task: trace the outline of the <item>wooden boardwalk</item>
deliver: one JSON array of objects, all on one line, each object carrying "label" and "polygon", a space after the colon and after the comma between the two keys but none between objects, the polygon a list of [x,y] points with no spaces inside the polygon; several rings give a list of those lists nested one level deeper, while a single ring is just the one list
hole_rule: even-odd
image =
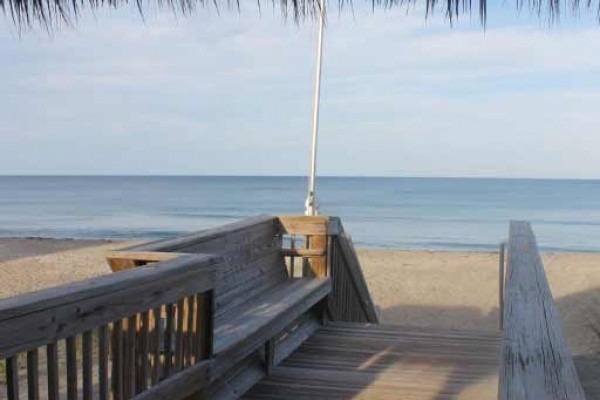
[{"label": "wooden boardwalk", "polygon": [[511,222],[506,259],[500,251],[499,288],[503,332],[480,332],[381,325],[351,240],[338,218],[261,216],[209,230],[111,253],[108,257],[115,274],[0,300],[0,356],[6,385],[0,384],[0,398],[67,400],[138,400],[203,398],[216,400],[263,399],[493,400],[586,400],[566,343],[531,228],[527,222]]},{"label": "wooden boardwalk", "polygon": [[271,374],[256,385],[245,395],[244,399],[394,399],[417,400],[470,399],[475,400],[496,399],[498,394],[498,371],[501,343],[500,334],[478,332],[404,327],[391,325],[374,325],[337,322],[322,327],[288,358],[272,370]]}]

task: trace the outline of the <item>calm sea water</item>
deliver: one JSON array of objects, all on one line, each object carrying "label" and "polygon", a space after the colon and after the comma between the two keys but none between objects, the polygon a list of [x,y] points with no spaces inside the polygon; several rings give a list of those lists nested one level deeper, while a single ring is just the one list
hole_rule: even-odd
[{"label": "calm sea water", "polygon": [[[479,179],[413,178],[319,178],[318,183],[318,199],[321,213],[340,216],[346,228],[359,246],[383,248],[458,249],[484,250],[496,248],[498,243],[506,237],[509,219],[524,219],[533,222],[541,249],[571,251],[600,251],[600,181]],[[0,177],[0,237],[58,237],[127,239],[132,238],[154,239],[206,228],[256,214],[302,214],[307,180],[301,177]]]}]

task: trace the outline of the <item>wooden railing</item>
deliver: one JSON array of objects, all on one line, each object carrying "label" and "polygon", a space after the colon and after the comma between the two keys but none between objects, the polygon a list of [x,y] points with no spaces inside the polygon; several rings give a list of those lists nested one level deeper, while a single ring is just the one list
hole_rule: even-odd
[{"label": "wooden railing", "polygon": [[290,276],[306,276],[331,277],[333,289],[328,304],[328,310],[330,318],[337,321],[362,322],[379,323],[379,317],[369,291],[358,258],[350,237],[346,234],[339,218],[320,216],[315,217],[297,216],[279,216],[278,220],[280,227],[279,233],[282,237],[282,252],[286,257]]},{"label": "wooden railing", "polygon": [[159,398],[180,399],[200,391],[205,386],[207,370],[212,352],[212,292],[214,285],[214,266],[220,258],[204,255],[188,255],[161,263],[160,267],[147,266],[38,292],[0,300],[0,358],[6,362],[7,396],[9,400],[25,398],[20,392],[26,392],[29,399],[120,399],[131,398],[142,399]]},{"label": "wooden railing", "polygon": [[557,310],[546,277],[533,232],[528,222],[512,221],[510,226],[504,295],[503,336],[503,351],[501,364],[498,396],[498,400],[581,400],[585,398],[572,358],[566,344]]}]

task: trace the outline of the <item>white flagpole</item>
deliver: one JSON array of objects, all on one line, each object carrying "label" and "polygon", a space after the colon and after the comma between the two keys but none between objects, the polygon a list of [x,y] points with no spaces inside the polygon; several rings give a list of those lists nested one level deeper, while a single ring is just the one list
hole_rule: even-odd
[{"label": "white flagpole", "polygon": [[317,215],[317,208],[315,196],[315,180],[316,168],[317,146],[319,119],[320,93],[321,74],[322,62],[323,35],[324,31],[324,0],[319,0],[319,25],[317,51],[316,66],[316,71],[314,89],[312,123],[312,140],[311,159],[309,179],[308,192],[305,204],[305,215]]}]

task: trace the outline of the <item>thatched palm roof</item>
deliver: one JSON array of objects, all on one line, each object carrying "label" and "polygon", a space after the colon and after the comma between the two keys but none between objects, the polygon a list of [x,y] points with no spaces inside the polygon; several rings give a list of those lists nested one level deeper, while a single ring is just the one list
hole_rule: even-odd
[{"label": "thatched palm roof", "polygon": [[[192,12],[199,6],[204,6],[206,2],[216,6],[223,1],[230,5],[232,2],[239,7],[239,0],[0,0],[0,6],[6,14],[10,15],[17,25],[30,25],[36,22],[49,25],[56,21],[62,21],[69,22],[76,18],[80,9],[87,8],[96,9],[104,6],[115,7],[135,2],[141,13],[149,1],[154,1],[160,6],[166,6],[186,14]],[[485,24],[488,0],[360,0],[371,2],[373,6],[389,7],[416,4],[422,2],[427,15],[431,14],[437,11],[443,12],[450,21],[462,13],[478,12],[481,22]],[[600,19],[600,0],[514,0],[517,9],[527,8],[553,19],[559,15],[563,9],[578,13],[582,7],[597,13]],[[319,8],[320,0],[270,0],[274,6],[277,1],[282,11],[285,16],[290,15],[297,21],[314,16]],[[328,0],[340,8],[351,4],[353,0]],[[252,0],[258,2],[260,7],[260,0]]]}]

